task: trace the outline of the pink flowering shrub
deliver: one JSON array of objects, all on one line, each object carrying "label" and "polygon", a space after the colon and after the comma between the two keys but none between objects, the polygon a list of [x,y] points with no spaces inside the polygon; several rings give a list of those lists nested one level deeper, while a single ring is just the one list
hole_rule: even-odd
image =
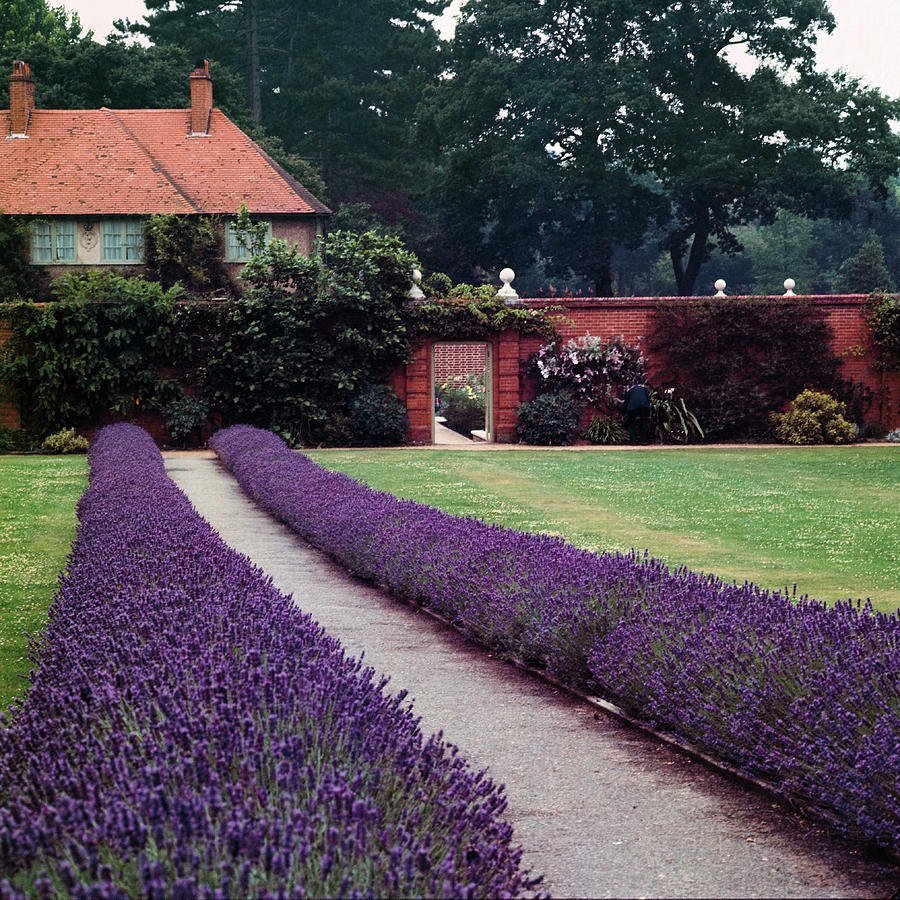
[{"label": "pink flowering shrub", "polygon": [[556,392],[563,390],[571,391],[583,405],[608,404],[632,384],[644,382],[646,375],[646,361],[639,348],[627,345],[621,336],[605,341],[589,334],[577,340],[571,339],[565,343],[557,342],[543,346],[533,358],[532,371],[538,377],[539,393]]}]

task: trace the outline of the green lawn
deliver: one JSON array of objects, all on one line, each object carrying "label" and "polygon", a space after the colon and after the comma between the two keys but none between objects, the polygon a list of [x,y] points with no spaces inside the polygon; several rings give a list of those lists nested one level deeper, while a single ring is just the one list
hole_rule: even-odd
[{"label": "green lawn", "polygon": [[567,451],[320,451],[309,454],[323,465],[341,470],[376,487],[459,515],[470,514],[517,529],[562,535],[571,542],[593,550],[645,548],[661,559],[741,581],[748,579],[773,588],[797,585],[799,591],[821,599],[870,597],[882,611],[900,608],[900,448],[862,446],[849,448],[713,449]]},{"label": "green lawn", "polygon": [[0,709],[4,708],[25,685],[21,677],[29,669],[24,632],[37,633],[44,627],[47,611],[70,549],[75,532],[75,505],[86,486],[87,467],[85,457],[0,456]]}]

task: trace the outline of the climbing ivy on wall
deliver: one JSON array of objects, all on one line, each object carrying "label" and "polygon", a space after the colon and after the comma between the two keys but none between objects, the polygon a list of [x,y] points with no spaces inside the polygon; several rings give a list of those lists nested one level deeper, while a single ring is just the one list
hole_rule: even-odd
[{"label": "climbing ivy on wall", "polygon": [[785,300],[733,298],[721,299],[712,298],[699,301],[661,302],[656,309],[649,347],[661,362],[662,380],[676,387],[702,423],[709,438],[750,439],[771,436],[769,414],[779,410],[805,388],[835,392],[858,405],[871,401],[840,378],[840,359],[833,353],[830,330],[821,309],[796,299]]},{"label": "climbing ivy on wall", "polygon": [[162,214],[150,216],[145,228],[146,264],[150,277],[168,288],[178,284],[193,293],[223,292],[234,295],[236,288],[223,262],[222,220],[215,216],[186,216]]},{"label": "climbing ivy on wall", "polygon": [[132,416],[158,397],[163,369],[185,362],[191,345],[175,311],[176,290],[166,291],[156,283],[104,273],[65,277],[54,284],[54,293],[59,301],[40,305],[20,301],[0,307],[0,313],[11,327],[11,336],[0,357],[0,383],[18,408],[25,428],[41,436],[69,426],[97,425],[109,417]]},{"label": "climbing ivy on wall", "polygon": [[874,293],[869,300],[869,309],[867,320],[872,332],[872,338],[882,357],[881,363],[889,368],[900,367],[900,295],[894,294]]},{"label": "climbing ivy on wall", "polygon": [[553,314],[559,309],[534,309],[516,305],[508,306],[497,296],[495,287],[488,285],[474,286],[464,283],[454,285],[444,273],[435,273],[423,282],[424,299],[408,306],[405,314],[413,338],[427,337],[443,341],[487,338],[503,331],[512,330],[525,334],[538,335],[551,341],[558,336]]}]

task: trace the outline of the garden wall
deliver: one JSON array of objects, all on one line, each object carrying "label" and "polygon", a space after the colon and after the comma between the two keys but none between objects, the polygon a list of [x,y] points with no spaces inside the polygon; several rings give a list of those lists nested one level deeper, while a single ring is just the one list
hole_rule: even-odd
[{"label": "garden wall", "polygon": [[436,384],[441,384],[451,377],[465,377],[473,372],[481,373],[484,369],[485,363],[485,343],[442,343],[435,346],[434,363],[434,379]]},{"label": "garden wall", "polygon": [[[824,309],[833,337],[833,349],[843,361],[845,378],[864,383],[873,391],[876,399],[867,419],[893,428],[900,425],[900,372],[885,372],[877,367],[866,319],[867,296],[863,295],[803,297],[803,301]],[[654,312],[660,302],[684,303],[686,298],[534,298],[523,301],[530,307],[559,309],[559,327],[564,339],[581,337],[587,333],[604,338],[622,335],[627,342],[644,344],[651,330]],[[494,336],[489,342],[492,347],[492,381],[495,439],[502,442],[515,441],[516,407],[533,396],[534,386],[521,372],[521,365],[542,344],[542,339],[509,331]],[[393,374],[391,384],[400,399],[406,402],[410,421],[410,440],[417,443],[431,442],[433,407],[431,341],[424,341],[415,348],[412,360]],[[19,427],[19,414],[11,403],[0,398],[0,425]],[[652,355],[648,353],[651,382],[664,383],[667,374],[659,370]],[[9,326],[0,318],[0,347],[9,337]],[[451,353],[452,365],[470,365],[465,351],[460,350],[458,361]],[[161,427],[155,422],[147,422],[155,438],[162,435]],[[483,355],[483,342],[477,352]]]},{"label": "garden wall", "polygon": [[[0,394],[0,426],[12,428],[16,428],[20,427],[20,421],[18,411],[11,402],[3,398],[2,394]],[[10,336],[10,328],[8,324],[4,319],[0,318],[0,349],[6,343]]]},{"label": "garden wall", "polygon": [[[833,349],[843,362],[844,377],[864,384],[874,392],[875,400],[866,421],[880,422],[892,428],[900,424],[900,372],[885,372],[878,368],[866,320],[867,295],[830,295],[797,298],[823,310],[833,335]],[[644,298],[530,298],[523,301],[528,307],[559,309],[558,327],[565,340],[589,334],[606,339],[620,335],[630,344],[639,343],[648,357],[650,382],[663,383],[668,379],[644,344],[652,329],[653,314],[661,302],[680,303],[710,298],[653,297]],[[533,397],[535,386],[521,372],[521,364],[544,343],[540,337],[520,336],[515,332],[507,332],[493,338],[495,439],[502,442],[515,440],[516,406]],[[410,440],[422,444],[431,440],[432,398],[430,376],[432,343],[427,341],[416,348],[412,362],[393,375],[392,384],[402,400],[406,400],[410,422]]]}]

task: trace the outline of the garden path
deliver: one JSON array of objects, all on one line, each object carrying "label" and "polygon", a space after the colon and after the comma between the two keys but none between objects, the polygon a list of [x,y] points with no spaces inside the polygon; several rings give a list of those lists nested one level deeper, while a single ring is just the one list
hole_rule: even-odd
[{"label": "garden path", "polygon": [[525,851],[526,865],[546,876],[545,888],[555,896],[640,897],[843,897],[890,896],[895,890],[890,870],[864,859],[805,820],[736,785],[637,732],[595,713],[594,709],[488,655],[450,629],[355,578],[271,518],[246,497],[225,469],[208,454],[170,454],[165,461],[170,475],[227,543],[251,558],[355,656],[364,652],[367,663],[392,678],[392,689],[407,688],[426,732],[442,730],[476,768],[487,768],[494,779],[505,784],[509,801],[508,816]]}]

